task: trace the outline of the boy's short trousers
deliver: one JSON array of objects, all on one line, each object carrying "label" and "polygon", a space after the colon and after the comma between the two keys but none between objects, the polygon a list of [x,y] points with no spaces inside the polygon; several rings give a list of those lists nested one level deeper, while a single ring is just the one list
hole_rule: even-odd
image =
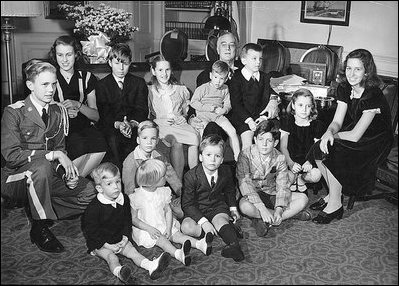
[{"label": "boy's short trousers", "polygon": [[[261,200],[268,209],[273,209],[275,208],[276,196],[274,195],[270,195],[266,193],[262,192],[258,192],[258,194]],[[248,200],[247,196],[244,196],[245,199]]]}]

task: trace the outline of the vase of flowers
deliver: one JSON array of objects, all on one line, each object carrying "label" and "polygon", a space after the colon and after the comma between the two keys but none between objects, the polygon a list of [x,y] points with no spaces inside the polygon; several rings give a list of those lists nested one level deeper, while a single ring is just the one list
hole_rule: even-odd
[{"label": "vase of flowers", "polygon": [[83,53],[91,57],[95,57],[101,55],[100,62],[103,62],[107,55],[111,45],[117,42],[123,42],[131,39],[134,32],[138,31],[138,27],[133,26],[129,21],[133,14],[124,10],[111,7],[101,2],[97,8],[90,4],[82,5],[76,5],[62,4],[58,5],[59,10],[65,14],[66,19],[75,21],[74,33],[79,37],[89,41],[81,41],[83,46]]}]

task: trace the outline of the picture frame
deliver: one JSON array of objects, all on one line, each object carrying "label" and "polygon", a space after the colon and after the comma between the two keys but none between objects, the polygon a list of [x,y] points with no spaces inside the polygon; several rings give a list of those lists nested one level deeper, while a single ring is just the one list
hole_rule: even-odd
[{"label": "picture frame", "polygon": [[79,5],[84,5],[88,3],[88,1],[43,1],[44,5],[44,11],[45,19],[61,19],[65,20],[66,19],[64,14],[58,9],[58,5],[61,4],[66,4],[78,6]]},{"label": "picture frame", "polygon": [[300,22],[305,23],[321,24],[332,25],[349,26],[349,19],[350,13],[351,1],[301,1],[301,5]]}]

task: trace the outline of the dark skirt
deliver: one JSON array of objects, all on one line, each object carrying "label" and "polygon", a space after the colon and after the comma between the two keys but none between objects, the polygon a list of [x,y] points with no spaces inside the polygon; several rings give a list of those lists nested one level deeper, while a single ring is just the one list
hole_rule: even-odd
[{"label": "dark skirt", "polygon": [[[312,146],[307,155],[307,159],[314,165],[316,160],[321,160],[325,166],[329,169],[334,176],[341,184],[343,188],[342,190],[345,195],[356,195],[360,196],[369,193],[374,189],[376,177],[377,167],[383,163],[388,155],[392,145],[392,141],[387,138],[387,140],[376,140],[353,142],[336,138],[332,146],[328,145],[329,154],[324,153],[320,150],[320,146],[321,139]],[[328,180],[326,179],[327,185]]]}]

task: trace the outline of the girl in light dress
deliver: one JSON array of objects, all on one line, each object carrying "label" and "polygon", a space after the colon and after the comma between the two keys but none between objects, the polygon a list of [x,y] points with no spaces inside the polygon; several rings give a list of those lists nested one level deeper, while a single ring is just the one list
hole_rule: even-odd
[{"label": "girl in light dress", "polygon": [[[132,212],[133,229],[132,234],[133,240],[140,246],[151,248],[156,245],[187,266],[191,263],[190,251],[192,246],[202,251],[205,255],[209,255],[212,249],[211,244],[213,236],[205,236],[201,241],[184,234],[180,230],[180,224],[172,215],[170,204],[172,196],[170,187],[164,187],[166,180],[166,165],[161,161],[157,159],[148,159],[141,164],[137,170],[136,175],[137,184],[141,187],[136,188],[134,193],[129,195]],[[182,244],[182,248],[178,249],[171,242]]]},{"label": "girl in light dress", "polygon": [[181,180],[182,179],[185,162],[184,159],[183,144],[188,145],[188,165],[190,169],[194,167],[198,164],[198,158],[199,134],[192,126],[188,124],[185,117],[188,111],[190,99],[190,93],[186,86],[177,84],[176,80],[172,75],[171,63],[161,55],[155,57],[151,65],[151,71],[153,76],[149,86],[149,100],[150,118],[159,125],[160,133],[160,138],[166,140],[171,146],[171,156],[170,154],[171,163]]}]

